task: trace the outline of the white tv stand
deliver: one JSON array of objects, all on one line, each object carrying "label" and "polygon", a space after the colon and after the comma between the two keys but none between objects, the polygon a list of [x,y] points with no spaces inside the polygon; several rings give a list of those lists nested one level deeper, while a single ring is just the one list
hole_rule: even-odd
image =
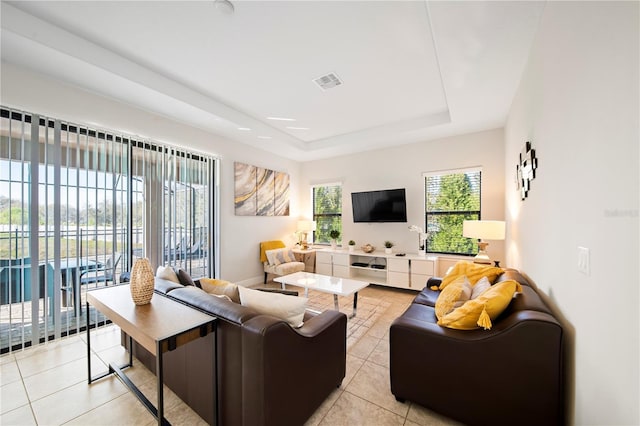
[{"label": "white tv stand", "polygon": [[[316,273],[324,275],[355,279],[392,287],[405,288],[419,291],[424,288],[428,279],[433,276],[437,270],[437,257],[423,256],[416,254],[407,254],[403,256],[397,256],[393,254],[387,254],[381,251],[366,253],[360,250],[350,252],[346,249],[325,249],[316,251]],[[374,265],[381,265],[377,269]]]}]

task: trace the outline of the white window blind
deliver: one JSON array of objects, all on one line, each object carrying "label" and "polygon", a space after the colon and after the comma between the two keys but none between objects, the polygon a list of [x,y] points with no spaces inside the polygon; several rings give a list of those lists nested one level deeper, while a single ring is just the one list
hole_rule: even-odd
[{"label": "white window blind", "polygon": [[197,276],[214,276],[214,198],[216,158],[190,153],[164,145],[20,111],[0,106],[0,329],[0,351],[4,353],[77,332],[86,327],[87,315],[91,315],[91,324],[106,322],[94,309],[87,313],[85,302],[87,289],[120,283],[137,257],[148,257],[154,265],[168,264],[185,269]]}]

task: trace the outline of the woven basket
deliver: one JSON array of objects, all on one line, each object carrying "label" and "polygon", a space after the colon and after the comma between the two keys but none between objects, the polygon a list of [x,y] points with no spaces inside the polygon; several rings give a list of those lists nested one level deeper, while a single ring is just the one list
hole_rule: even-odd
[{"label": "woven basket", "polygon": [[132,299],[136,305],[144,305],[150,303],[154,292],[154,274],[148,259],[144,258],[136,260],[132,269],[130,281],[130,288]]}]

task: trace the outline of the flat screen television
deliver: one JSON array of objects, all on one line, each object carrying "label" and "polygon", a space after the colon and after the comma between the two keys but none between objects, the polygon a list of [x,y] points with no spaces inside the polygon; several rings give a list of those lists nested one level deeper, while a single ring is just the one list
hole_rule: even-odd
[{"label": "flat screen television", "polygon": [[375,191],[357,192],[351,193],[353,214],[353,218],[354,222],[407,222],[405,188],[400,189],[382,190]]}]

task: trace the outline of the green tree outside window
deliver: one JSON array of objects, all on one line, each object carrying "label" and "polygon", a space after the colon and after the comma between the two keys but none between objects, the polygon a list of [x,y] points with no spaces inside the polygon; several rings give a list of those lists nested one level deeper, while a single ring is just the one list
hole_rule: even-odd
[{"label": "green tree outside window", "polygon": [[428,233],[427,246],[427,252],[454,254],[473,255],[477,254],[477,241],[462,236],[463,220],[480,220],[481,182],[481,170],[476,170],[460,172],[453,172],[441,174],[430,174],[425,177],[426,227]]},{"label": "green tree outside window", "polygon": [[342,235],[342,189],[340,185],[329,185],[327,186],[321,186],[313,187],[313,220],[316,221],[316,230],[314,233],[314,243],[330,243],[331,239],[328,233],[333,229],[339,230]]}]

